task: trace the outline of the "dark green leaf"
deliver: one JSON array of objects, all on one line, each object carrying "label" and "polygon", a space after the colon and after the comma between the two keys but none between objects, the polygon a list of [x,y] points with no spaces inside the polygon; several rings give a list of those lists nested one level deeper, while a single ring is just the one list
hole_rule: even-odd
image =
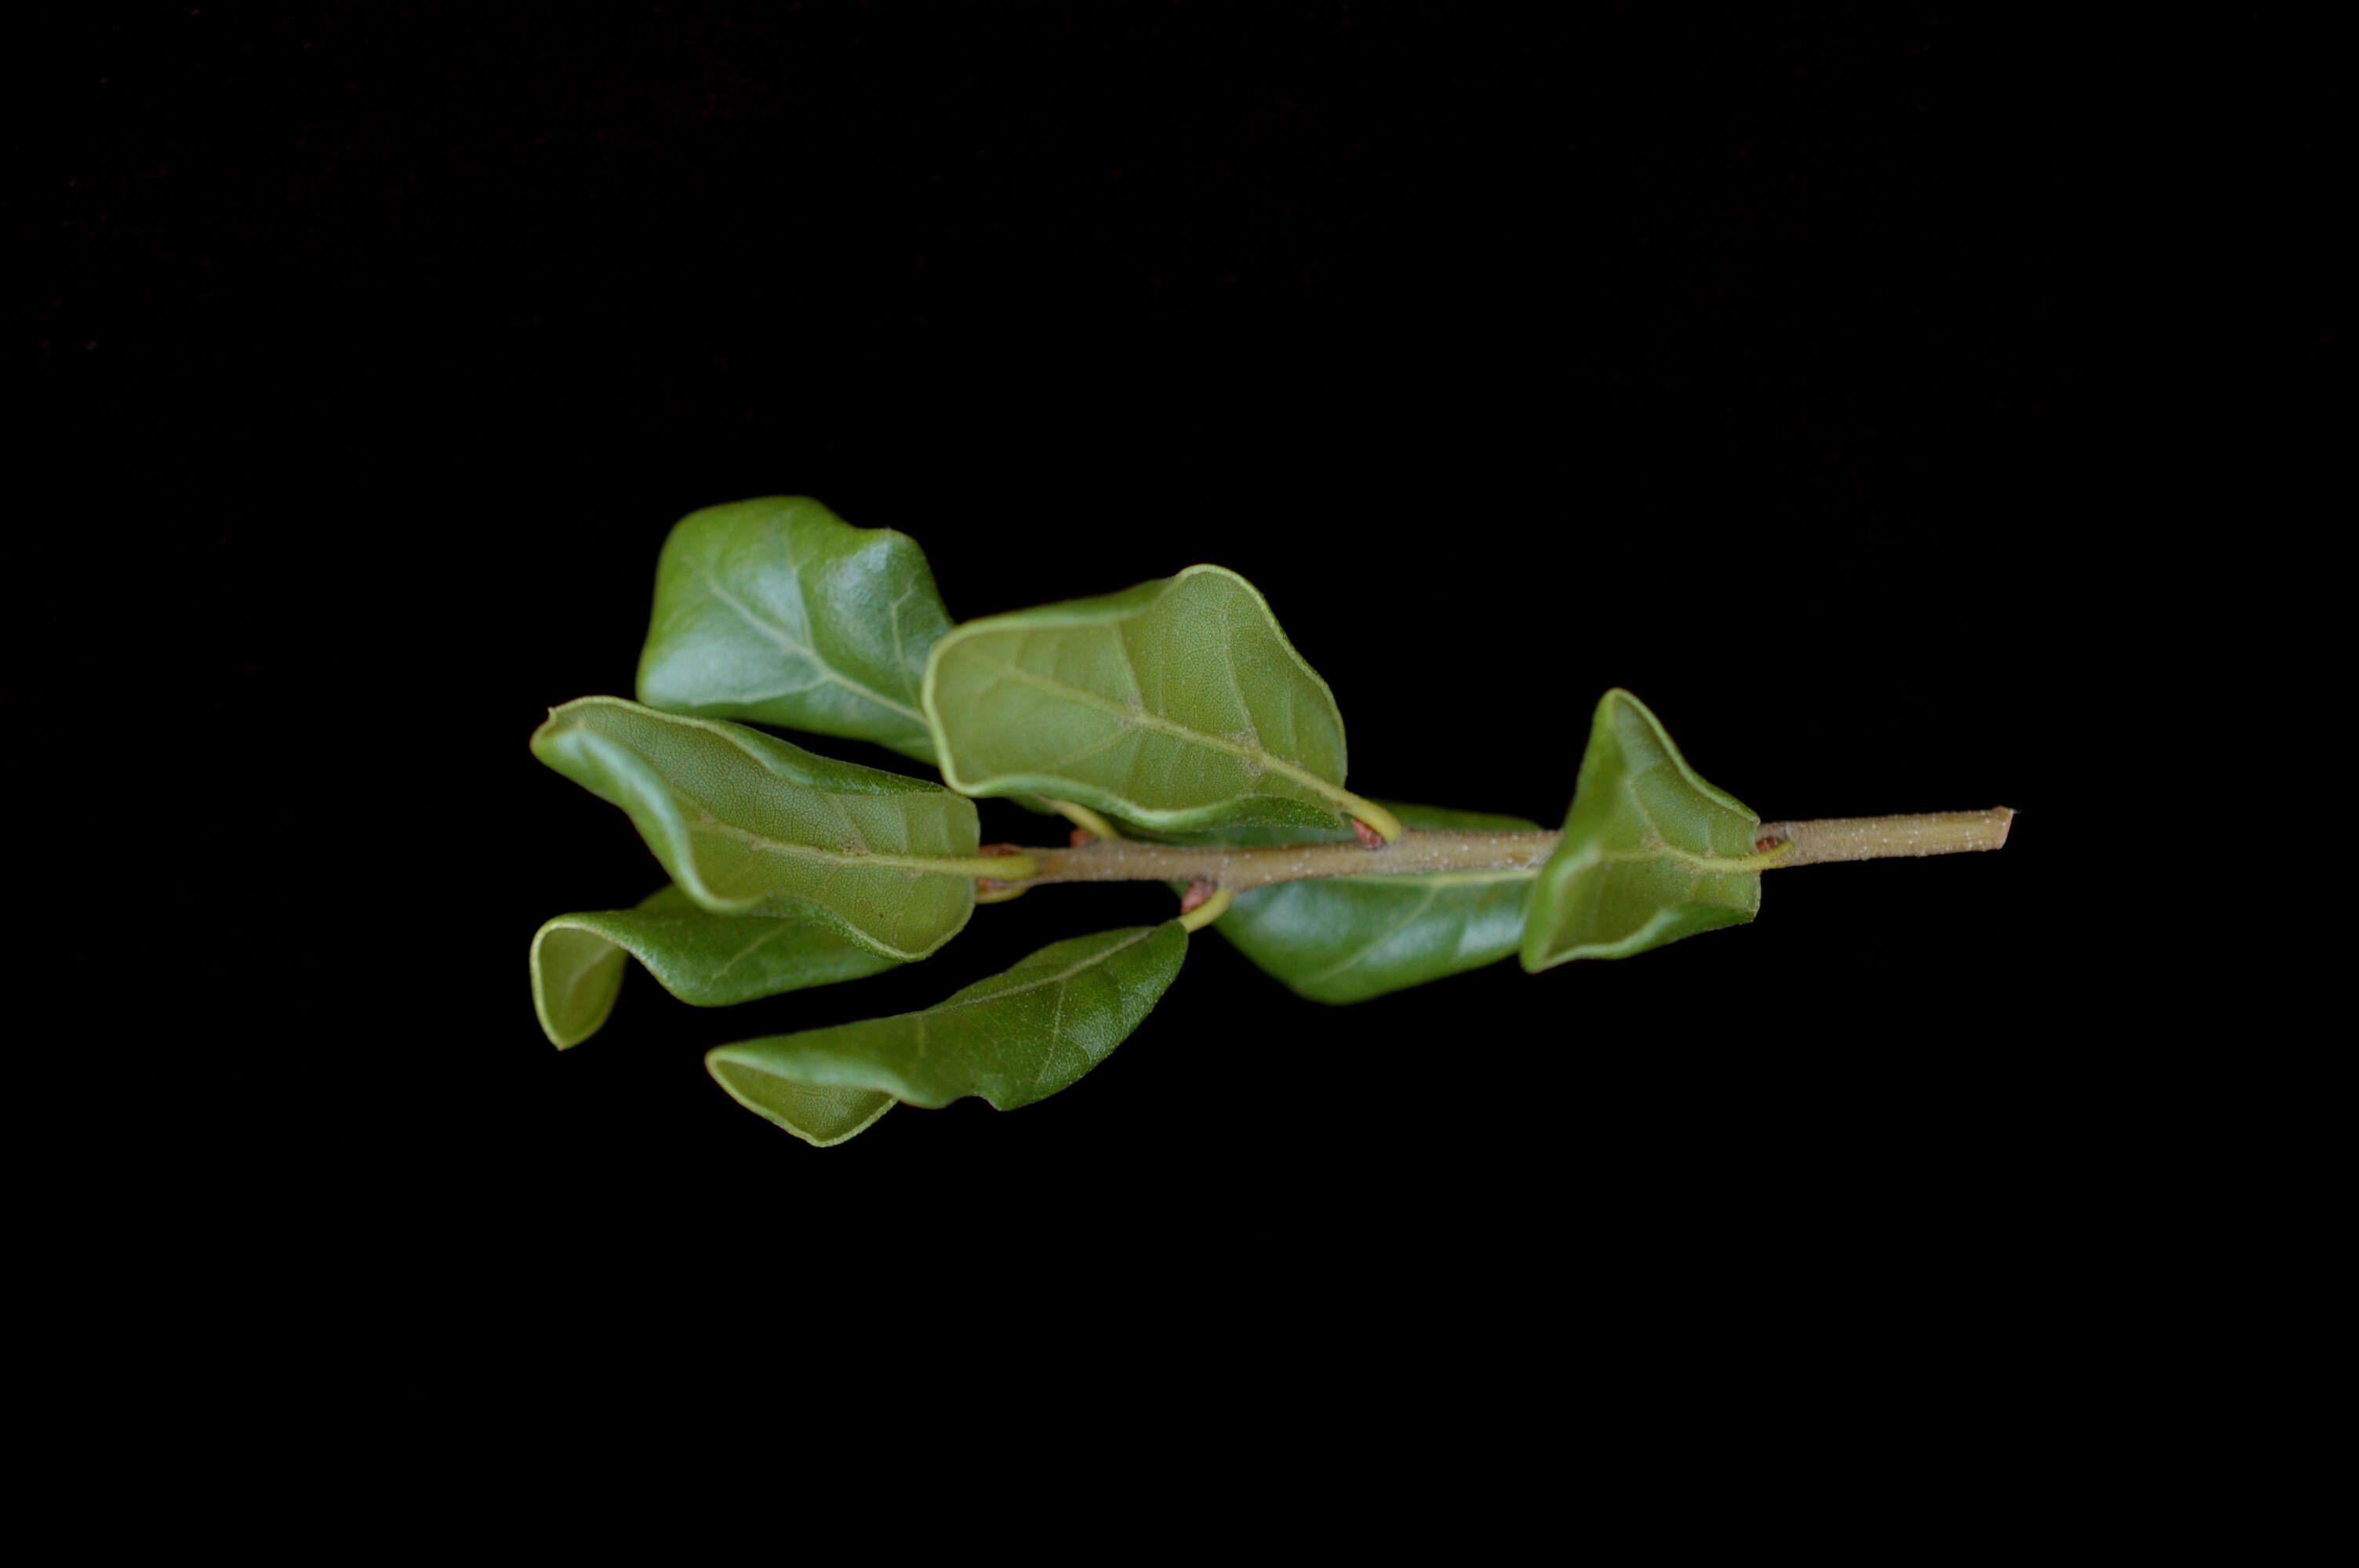
[{"label": "dark green leaf", "polygon": [[659,559],[654,615],[639,665],[637,695],[649,707],[711,718],[747,720],[883,744],[919,761],[933,761],[932,742],[919,703],[927,652],[951,625],[925,557],[914,541],[896,531],[851,527],[815,500],[772,497],[703,509],[676,524]]},{"label": "dark green leaf", "polygon": [[1288,643],[1259,593],[1234,573],[1201,565],[1120,593],[965,622],[934,644],[922,694],[945,777],[958,789],[982,796],[1027,793],[1065,799],[1154,827],[1181,829],[1243,821],[1330,827],[1364,804],[1346,792],[1343,725],[1329,687]]},{"label": "dark green leaf", "polygon": [[1522,966],[1534,972],[1576,958],[1626,957],[1694,934],[1752,921],[1759,905],[1759,871],[1767,860],[1753,850],[1756,814],[1693,773],[1654,715],[1630,693],[1616,688],[1599,703],[1560,842],[1533,887],[1522,946]]},{"label": "dark green leaf", "polygon": [[[1266,972],[1306,999],[1335,1004],[1359,1001],[1487,965],[1516,952],[1522,935],[1527,902],[1536,870],[1419,875],[1315,878],[1243,892],[1212,927]],[[1409,829],[1533,832],[1538,825],[1521,818],[1386,802]],[[1225,841],[1317,841],[1352,838],[1351,833],[1242,827],[1231,830]]]},{"label": "dark green leaf", "polygon": [[821,757],[744,726],[658,712],[620,698],[590,697],[557,708],[532,738],[533,751],[545,763],[625,810],[676,883],[699,905],[716,914],[814,918],[887,959],[925,957],[962,927],[973,909],[978,825],[973,803],[936,785]]},{"label": "dark green leaf", "polygon": [[707,1065],[716,1080],[739,1102],[810,1140],[791,1098],[815,1088],[877,1092],[917,1106],[940,1108],[961,1097],[979,1096],[1001,1110],[1028,1105],[1068,1087],[1100,1063],[1138,1025],[1167,989],[1185,957],[1188,935],[1176,919],[1157,926],[1122,929],[1052,944],[1006,972],[973,985],[924,1011],[730,1044],[708,1053]]},{"label": "dark green leaf", "polygon": [[672,995],[695,1006],[723,1006],[864,977],[897,967],[895,961],[879,956],[816,923],[797,919],[722,916],[702,910],[676,886],[666,886],[633,909],[565,914],[549,921],[535,934],[530,953],[535,1007],[548,1038],[561,1050],[580,1043],[600,1029],[611,1011],[622,977],[624,954],[635,956]]}]

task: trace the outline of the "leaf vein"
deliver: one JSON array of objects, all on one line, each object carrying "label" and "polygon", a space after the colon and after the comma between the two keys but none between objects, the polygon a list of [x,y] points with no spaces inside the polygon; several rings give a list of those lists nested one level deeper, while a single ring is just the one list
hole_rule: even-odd
[{"label": "leaf vein", "polygon": [[[834,668],[813,646],[796,640],[786,628],[760,613],[727,589],[709,568],[700,572],[710,592],[748,625],[768,636],[784,650],[806,659],[820,676],[819,684],[832,684],[878,706],[903,715],[922,727],[926,721],[918,710],[879,692]],[[807,591],[799,568],[796,574],[798,592],[804,596],[807,619],[809,614]]]},{"label": "leaf vein", "polygon": [[1056,974],[967,999],[948,1000],[926,1011],[934,1015],[965,1007],[973,1006],[1060,983],[1085,970],[1108,960],[1115,955],[1152,936],[1159,927],[1147,927],[1114,946],[1082,959]]},{"label": "leaf vein", "polygon": [[1421,898],[1407,914],[1345,959],[1304,979],[1300,983],[1315,985],[1356,966],[1381,948],[1424,914],[1438,898],[1440,889],[1429,888],[1424,890]]},{"label": "leaf vein", "polygon": [[1187,725],[1143,708],[1134,711],[1097,694],[1005,661],[984,661],[994,673],[1113,717],[1126,725],[1155,730],[1254,762],[1296,781],[1333,801],[1342,795],[1340,786],[1260,747],[1249,745]]}]

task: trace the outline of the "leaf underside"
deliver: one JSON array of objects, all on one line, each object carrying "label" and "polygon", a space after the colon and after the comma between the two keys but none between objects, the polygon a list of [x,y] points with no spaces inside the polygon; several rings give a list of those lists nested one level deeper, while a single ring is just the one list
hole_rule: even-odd
[{"label": "leaf underside", "polygon": [[662,713],[616,697],[586,697],[554,709],[531,740],[536,756],[625,812],[677,885],[701,908],[724,915],[772,915],[818,921],[882,957],[905,961],[926,957],[962,927],[973,908],[973,879],[893,862],[973,857],[980,834],[973,803],[934,784],[819,756],[742,725]]},{"label": "leaf underside", "polygon": [[625,956],[636,957],[673,997],[695,1006],[725,1006],[872,975],[899,966],[815,922],[791,918],[722,916],[701,909],[679,887],[667,885],[632,909],[571,914],[550,919],[535,935],[530,952],[535,1010],[551,1044],[566,1049],[593,1035],[610,1013],[622,980]]},{"label": "leaf underside", "polygon": [[638,668],[637,695],[650,708],[703,717],[752,721],[880,744],[929,763],[934,745],[919,703],[927,652],[951,626],[928,562],[915,541],[893,530],[854,528],[809,497],[768,497],[700,510],[675,524],[659,558],[654,611]]},{"label": "leaf underside", "polygon": [[898,1103],[891,1095],[869,1089],[813,1085],[756,1072],[731,1072],[727,1076],[716,1068],[713,1076],[740,1104],[818,1148],[833,1147],[866,1130]]},{"label": "leaf underside", "polygon": [[[1211,926],[1266,972],[1307,999],[1334,1005],[1360,1001],[1488,965],[1517,951],[1535,870],[1425,875],[1316,878],[1247,891]],[[1527,819],[1383,801],[1410,830],[1532,831],[1538,826]],[[1349,831],[1231,829],[1230,843],[1272,838],[1308,842],[1349,839]],[[1190,841],[1218,836],[1188,835]]]},{"label": "leaf underside", "polygon": [[1071,801],[1152,827],[1179,829],[1243,822],[1336,827],[1346,759],[1343,722],[1328,686],[1288,643],[1259,593],[1234,573],[1202,565],[1120,593],[966,622],[934,644],[922,695],[945,778],[973,795],[1036,794]]},{"label": "leaf underside", "polygon": [[1629,692],[1615,688],[1599,702],[1560,842],[1533,885],[1522,945],[1522,966],[1532,973],[1576,958],[1625,957],[1709,930],[1750,922],[1759,910],[1759,872],[1697,863],[1750,860],[1758,816],[1693,772],[1654,715]]},{"label": "leaf underside", "polygon": [[1157,926],[1125,928],[1060,942],[922,1011],[724,1045],[708,1054],[706,1065],[718,1083],[740,1103],[812,1142],[837,1141],[815,1136],[800,1098],[814,1090],[867,1093],[930,1108],[973,1095],[1004,1110],[1031,1104],[1072,1084],[1102,1061],[1136,1027],[1166,990],[1186,957],[1187,933],[1176,919]]}]

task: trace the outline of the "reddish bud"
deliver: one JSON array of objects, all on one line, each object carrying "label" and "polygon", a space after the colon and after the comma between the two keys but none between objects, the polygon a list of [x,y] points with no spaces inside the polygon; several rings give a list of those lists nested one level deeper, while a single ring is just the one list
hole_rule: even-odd
[{"label": "reddish bud", "polygon": [[1365,848],[1373,849],[1381,848],[1385,841],[1381,835],[1366,823],[1354,816],[1352,820],[1353,830],[1360,843]]},{"label": "reddish bud", "polygon": [[1077,849],[1083,848],[1098,841],[1095,835],[1083,828],[1076,827],[1070,832],[1069,840],[1071,847]]},{"label": "reddish bud", "polygon": [[1208,880],[1197,879],[1190,883],[1181,899],[1180,911],[1182,914],[1191,913],[1206,902],[1215,891],[1213,883]]}]

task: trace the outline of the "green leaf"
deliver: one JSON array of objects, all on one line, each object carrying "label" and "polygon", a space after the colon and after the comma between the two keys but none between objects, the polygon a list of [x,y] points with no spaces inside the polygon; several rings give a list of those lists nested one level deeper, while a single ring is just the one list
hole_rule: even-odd
[{"label": "green leaf", "polygon": [[1626,957],[1701,932],[1751,922],[1759,906],[1759,871],[1769,860],[1753,852],[1756,814],[1693,773],[1654,715],[1629,692],[1616,688],[1599,703],[1561,839],[1533,887],[1522,946],[1522,966],[1532,973],[1574,958]]},{"label": "green leaf", "polygon": [[1031,1104],[1071,1085],[1100,1063],[1142,1022],[1175,977],[1185,956],[1189,935],[1176,919],[1156,926],[1121,929],[1051,944],[1006,971],[973,985],[924,1011],[730,1044],[707,1054],[708,1070],[739,1103],[808,1138],[788,1108],[794,1096],[814,1089],[874,1091],[920,1107],[940,1108],[959,1098],[977,1095],[1003,1111]]},{"label": "green leaf", "polygon": [[561,1050],[581,1043],[601,1028],[614,1003],[626,954],[636,957],[672,996],[696,1006],[723,1006],[864,977],[898,966],[818,924],[801,919],[719,916],[699,908],[679,887],[668,885],[632,909],[565,914],[550,919],[536,933],[530,952],[535,1010],[550,1042]]},{"label": "green leaf", "polygon": [[745,720],[877,743],[930,763],[934,748],[919,701],[927,652],[951,625],[921,549],[897,531],[851,527],[816,500],[774,496],[700,510],[676,524],[659,557],[655,610],[636,676],[638,698],[652,708],[711,718]]},{"label": "green leaf", "polygon": [[[1537,870],[1458,872],[1440,875],[1323,877],[1245,891],[1212,927],[1263,970],[1309,1000],[1333,1004],[1355,1002],[1488,965],[1516,952],[1523,933],[1526,905]],[[1538,826],[1526,819],[1387,802],[1383,803],[1411,829],[1508,832],[1533,831]],[[1277,836],[1304,842],[1351,838],[1350,832],[1310,832],[1276,829]],[[1262,840],[1274,830],[1236,829],[1231,841]]]},{"label": "green leaf", "polygon": [[963,926],[973,909],[979,828],[973,804],[935,784],[819,756],[742,725],[663,714],[617,697],[584,697],[554,709],[531,740],[541,761],[626,812],[671,878],[697,905],[718,914],[813,918],[884,957],[907,961],[928,956]]},{"label": "green leaf", "polygon": [[1222,568],[1201,566],[1106,597],[1075,600],[964,623],[936,643],[928,664],[922,698],[946,780],[969,795],[1035,794],[1068,800],[1158,828],[1180,829],[1246,821],[1330,827],[1362,803],[1345,790],[1343,723],[1328,686],[1289,645],[1257,590]]}]

